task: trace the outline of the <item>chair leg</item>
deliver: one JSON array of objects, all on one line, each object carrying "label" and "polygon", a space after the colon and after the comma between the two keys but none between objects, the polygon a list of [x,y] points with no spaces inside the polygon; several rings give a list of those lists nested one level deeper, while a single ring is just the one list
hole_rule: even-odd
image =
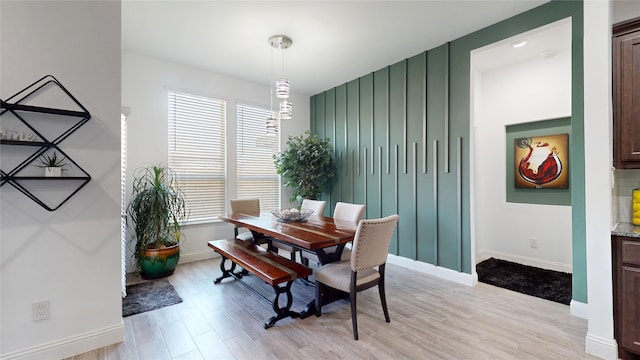
[{"label": "chair leg", "polygon": [[379,266],[380,279],[379,280],[378,286],[381,302],[386,322],[389,323],[390,319],[389,315],[386,301],[385,288],[384,274],[385,270],[385,264],[383,264]]},{"label": "chair leg", "polygon": [[358,340],[357,319],[357,309],[356,302],[357,298],[356,293],[357,295],[356,286],[357,272],[352,271],[352,275],[350,289],[350,298],[351,308],[352,326],[353,330],[354,340]]},{"label": "chair leg", "polygon": [[350,295],[351,308],[352,326],[353,330],[354,340],[358,340],[357,319],[356,295],[356,293],[354,290]]},{"label": "chair leg", "polygon": [[316,283],[316,296],[315,303],[316,311],[315,315],[318,317],[321,316],[322,299],[321,298],[322,294],[322,290],[323,284],[316,280],[315,285]]}]

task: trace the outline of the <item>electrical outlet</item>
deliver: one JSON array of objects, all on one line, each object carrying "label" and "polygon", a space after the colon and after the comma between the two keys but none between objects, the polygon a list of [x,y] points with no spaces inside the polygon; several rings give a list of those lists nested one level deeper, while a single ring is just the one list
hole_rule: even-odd
[{"label": "electrical outlet", "polygon": [[533,238],[530,238],[529,241],[530,248],[535,248],[533,249],[537,248],[537,239]]},{"label": "electrical outlet", "polygon": [[43,300],[45,301],[36,302],[32,304],[32,321],[37,321],[49,318],[50,306],[49,300]]}]

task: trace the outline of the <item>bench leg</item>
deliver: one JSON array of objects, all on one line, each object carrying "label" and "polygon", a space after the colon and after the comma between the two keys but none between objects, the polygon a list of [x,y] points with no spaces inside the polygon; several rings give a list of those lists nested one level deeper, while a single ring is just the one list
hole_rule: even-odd
[{"label": "bench leg", "polygon": [[214,280],[214,284],[217,284],[221,282],[224,278],[233,277],[233,272],[235,269],[236,265],[232,260],[231,262],[231,266],[230,270],[225,268],[225,263],[228,259],[225,257],[221,255],[222,259],[220,263],[220,269],[222,273],[222,275]]},{"label": "bench leg", "polygon": [[[294,281],[288,281],[284,286],[273,285],[273,288],[276,294],[274,299],[272,302],[273,309],[276,315],[267,320],[264,325],[264,328],[267,329],[275,325],[276,322],[287,317],[296,318],[300,317],[299,313],[290,310],[293,300],[291,290],[291,286]],[[286,294],[286,307],[280,307],[279,298],[281,294]]]}]

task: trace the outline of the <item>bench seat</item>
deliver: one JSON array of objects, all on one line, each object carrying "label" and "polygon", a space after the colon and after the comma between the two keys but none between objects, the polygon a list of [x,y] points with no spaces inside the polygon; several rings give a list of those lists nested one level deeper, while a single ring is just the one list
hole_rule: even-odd
[{"label": "bench seat", "polygon": [[[208,241],[208,246],[223,257],[220,266],[222,275],[213,282],[219,284],[225,278],[232,277],[237,280],[241,280],[242,275],[234,272],[236,264],[258,277],[273,287],[276,294],[273,300],[268,299],[263,295],[242,281],[239,283],[245,286],[272,305],[276,315],[265,322],[264,327],[269,329],[279,320],[286,317],[299,317],[299,313],[290,310],[292,302],[291,285],[295,279],[308,277],[314,273],[312,269],[275,253],[269,251],[250,242],[237,239],[224,239]],[[280,307],[279,298],[280,294],[286,294],[286,307]],[[228,270],[225,265],[226,260],[231,260],[231,266]]]}]

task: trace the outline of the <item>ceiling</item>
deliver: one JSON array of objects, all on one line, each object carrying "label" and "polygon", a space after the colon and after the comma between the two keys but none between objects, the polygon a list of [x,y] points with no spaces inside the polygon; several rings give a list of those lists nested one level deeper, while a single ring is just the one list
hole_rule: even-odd
[{"label": "ceiling", "polygon": [[[122,0],[122,47],[126,50],[265,85],[280,74],[282,52],[271,48],[268,40],[271,35],[283,34],[292,38],[293,44],[286,52],[285,75],[290,79],[292,92],[302,95],[313,95],[495,23],[548,2],[548,0],[446,1],[166,1]],[[272,56],[274,60],[273,71],[271,64]]]}]

